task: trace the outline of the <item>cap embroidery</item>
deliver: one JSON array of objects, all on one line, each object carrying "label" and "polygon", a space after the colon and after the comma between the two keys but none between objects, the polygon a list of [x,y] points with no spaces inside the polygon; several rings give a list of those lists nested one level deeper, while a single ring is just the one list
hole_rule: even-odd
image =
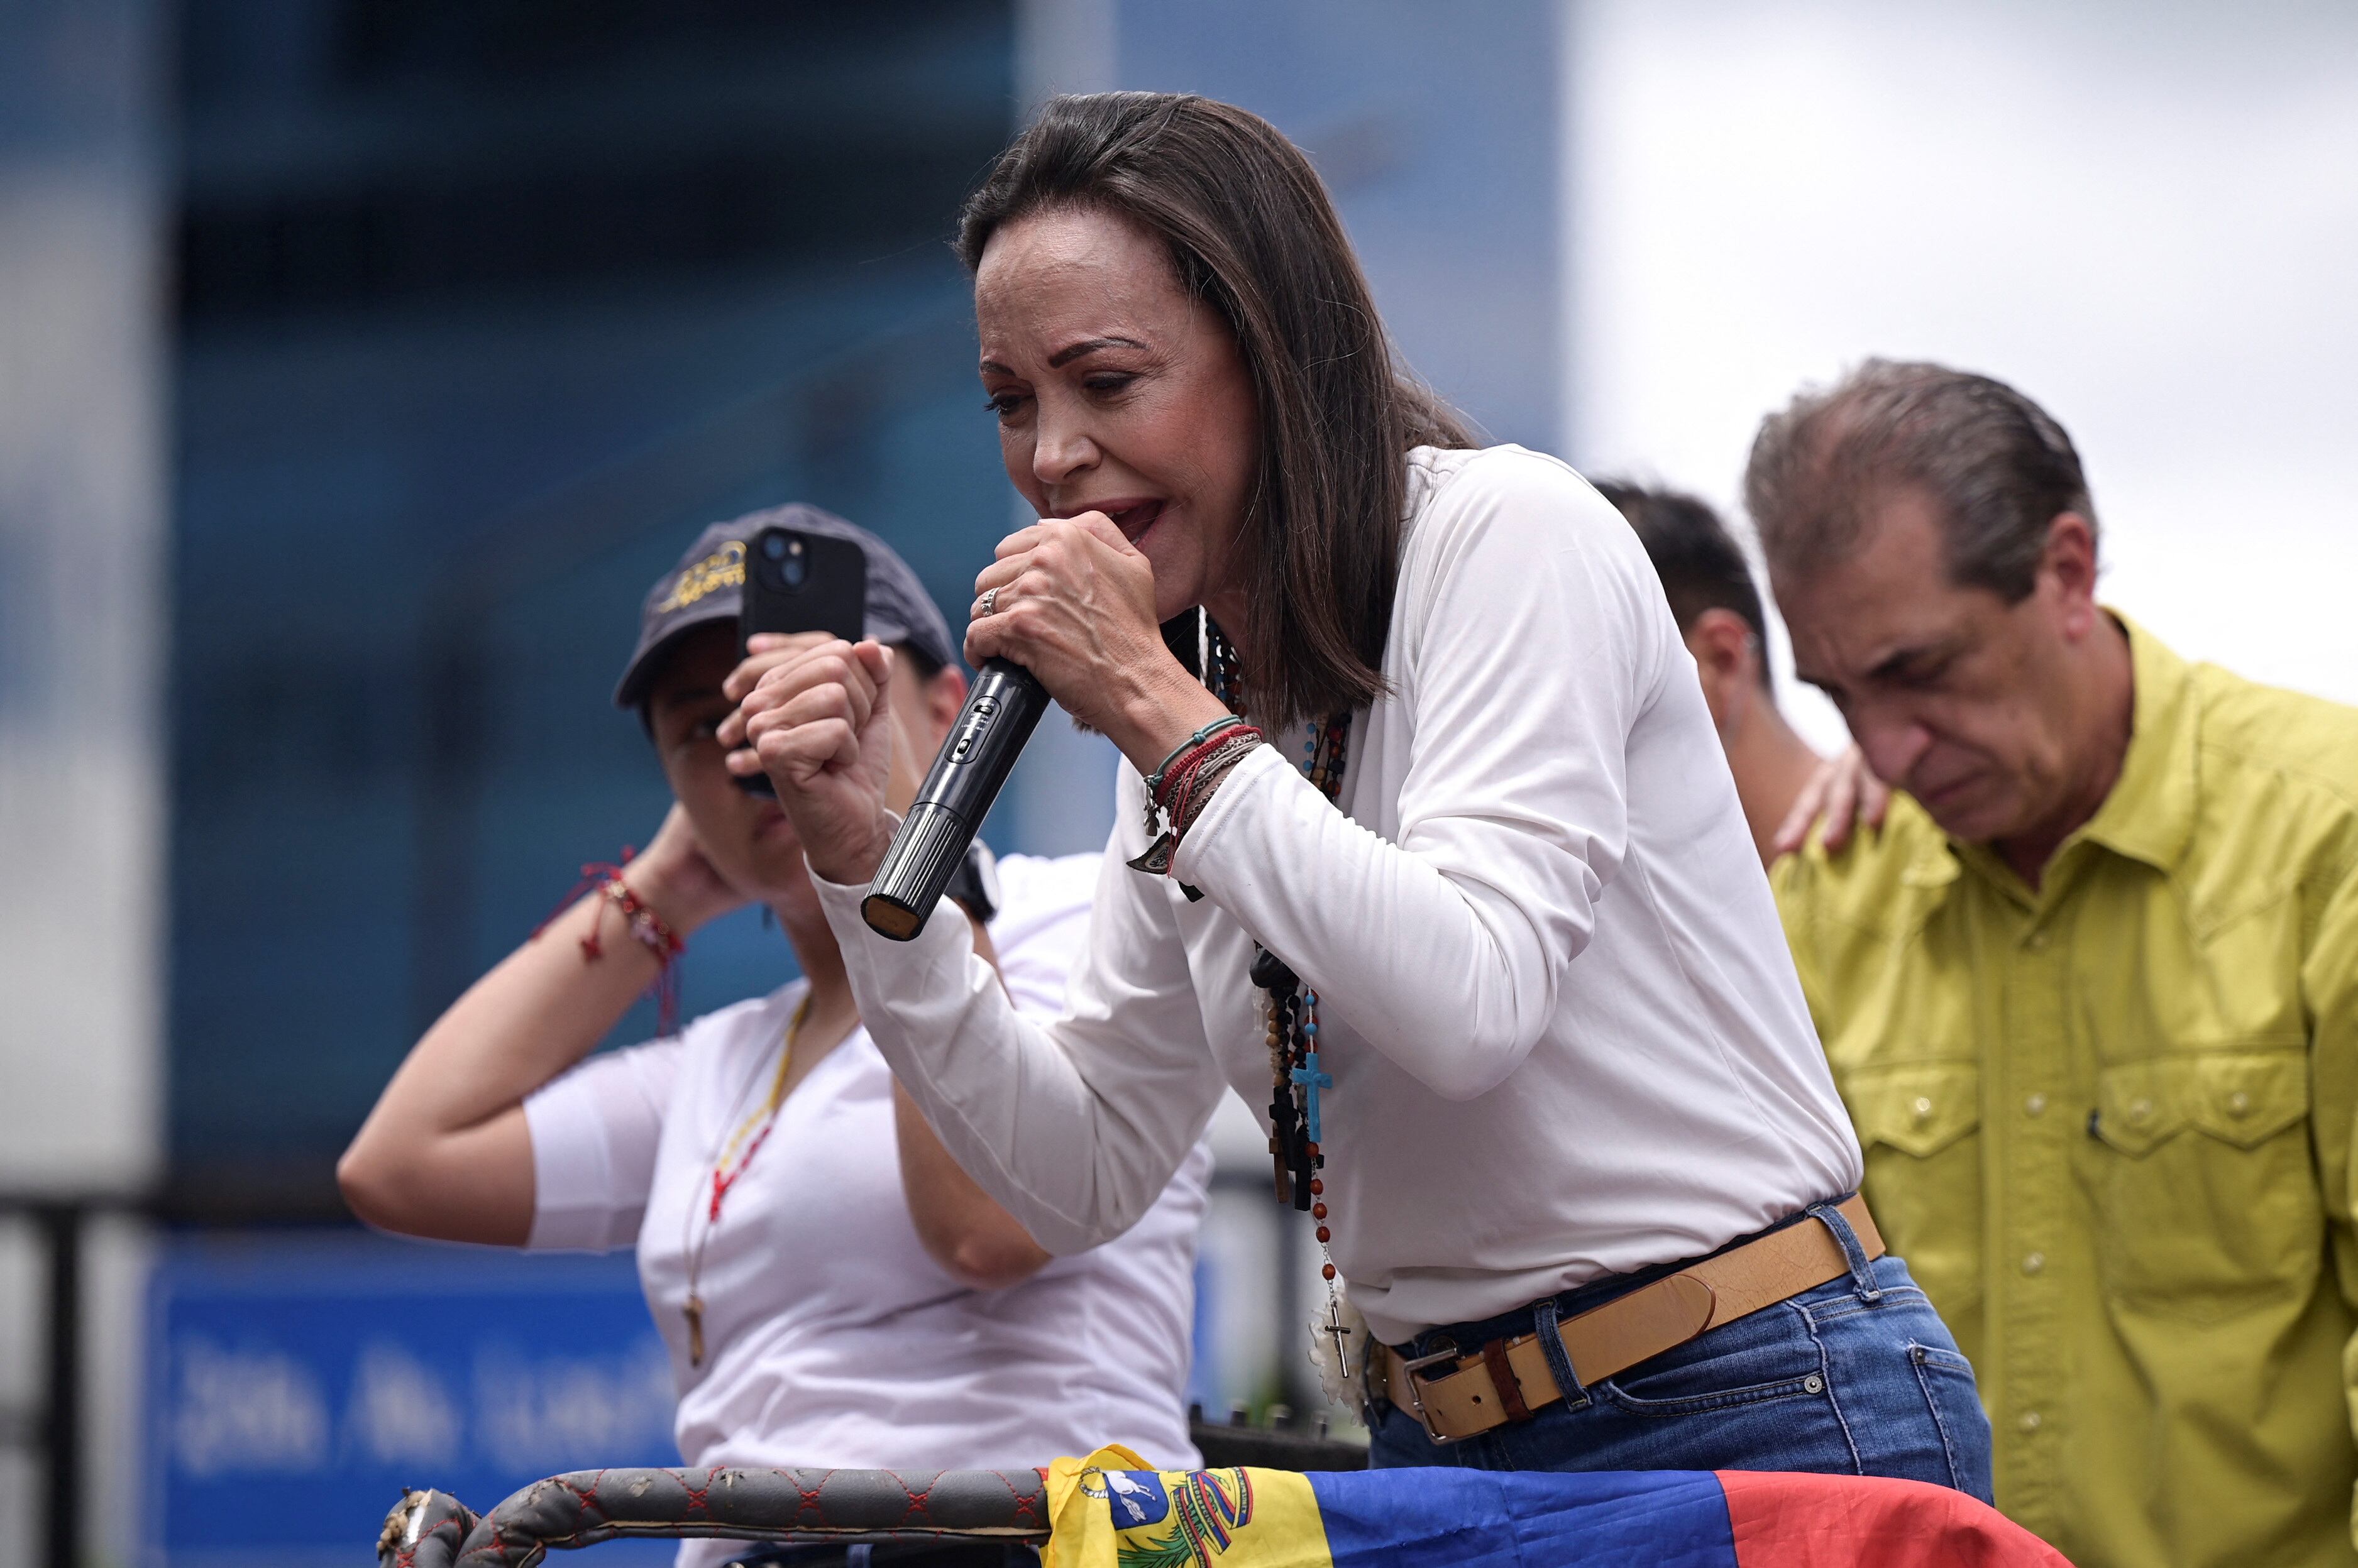
[{"label": "cap embroidery", "polygon": [[741,589],[745,580],[745,546],[741,540],[731,540],[709,557],[682,570],[669,595],[654,610],[658,615],[691,605],[717,590],[732,588]]}]

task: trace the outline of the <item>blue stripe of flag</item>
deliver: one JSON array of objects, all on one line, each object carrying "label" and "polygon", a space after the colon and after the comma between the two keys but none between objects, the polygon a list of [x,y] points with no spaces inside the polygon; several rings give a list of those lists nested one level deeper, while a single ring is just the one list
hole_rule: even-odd
[{"label": "blue stripe of flag", "polygon": [[1555,1568],[1589,1563],[1623,1568],[1737,1568],[1725,1493],[1712,1472],[1611,1472],[1567,1474],[1421,1468],[1312,1474],[1308,1478],[1320,1507],[1334,1568]]}]

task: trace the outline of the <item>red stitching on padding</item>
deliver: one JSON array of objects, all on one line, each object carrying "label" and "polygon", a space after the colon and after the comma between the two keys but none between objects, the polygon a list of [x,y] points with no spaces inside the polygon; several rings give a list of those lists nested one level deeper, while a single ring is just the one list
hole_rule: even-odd
[{"label": "red stitching on padding", "polygon": [[1032,1473],[1039,1478],[1040,1488],[1028,1493],[1019,1489],[1007,1472],[994,1472],[1008,1489],[1015,1509],[1015,1518],[1019,1520],[1037,1518],[1035,1511],[1044,1500],[1046,1476],[1045,1470],[1036,1470]]}]

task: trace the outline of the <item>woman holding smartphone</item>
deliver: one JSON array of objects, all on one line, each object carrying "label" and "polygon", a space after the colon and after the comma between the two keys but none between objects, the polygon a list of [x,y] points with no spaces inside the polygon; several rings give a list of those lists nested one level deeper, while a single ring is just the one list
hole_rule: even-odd
[{"label": "woman holding smartphone", "polygon": [[[1205,1201],[1207,1153],[1183,1151],[1141,1224],[1105,1248],[1055,1259],[957,1165],[870,1042],[835,939],[815,900],[795,825],[730,775],[715,731],[762,673],[819,637],[757,638],[741,664],[737,637],[746,544],[769,524],[865,552],[866,599],[848,617],[899,659],[892,682],[900,758],[884,788],[904,804],[965,697],[946,625],[908,566],[871,533],[797,505],[713,526],[651,590],[616,702],[640,713],[676,801],[653,841],[468,990],[414,1047],[339,1166],[348,1202],[368,1222],[413,1236],[511,1246],[636,1250],[641,1280],[678,1386],[677,1442],[688,1464],[943,1468],[1038,1465],[1110,1439],[1133,1443],[1163,1464],[1194,1463],[1184,1419],[1195,1236]],[[952,919],[1002,999],[1027,1016],[1054,1018],[1086,923],[1096,856],[1004,861],[995,917]],[[675,1036],[585,1060],[690,934],[713,918],[756,901],[773,912],[803,979],[693,1021]],[[736,1548],[692,1541],[682,1563],[719,1563]]]},{"label": "woman holding smartphone", "polygon": [[1968,1365],[1855,1196],[1861,1156],[1821,1054],[1736,795],[1660,588],[1626,523],[1569,468],[1516,447],[1477,449],[1451,413],[1400,369],[1327,195],[1300,152],[1252,114],[1195,97],[1128,93],[1055,100],[1001,157],[965,211],[958,249],[974,275],[983,386],[1011,479],[1042,520],[1007,538],[978,581],[968,656],[1011,658],[1124,753],[1123,804],[1064,1018],[1045,1024],[1009,1008],[954,920],[896,945],[862,925],[860,898],[895,829],[885,784],[897,762],[889,651],[838,643],[800,653],[768,673],[723,731],[734,768],[765,767],[800,833],[868,1027],[962,1164],[1052,1252],[1097,1245],[1142,1215],[1229,1086],[1268,1110],[1275,1186],[1327,1249],[1326,1360],[1363,1382],[1379,1464],[1541,1468],[1788,1468],[1917,1477],[1989,1496],[1987,1431]]}]

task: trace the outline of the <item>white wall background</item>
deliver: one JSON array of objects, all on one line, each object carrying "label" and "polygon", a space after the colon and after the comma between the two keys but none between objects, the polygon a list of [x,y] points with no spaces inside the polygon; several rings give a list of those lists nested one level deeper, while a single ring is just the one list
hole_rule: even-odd
[{"label": "white wall background", "polygon": [[[1567,38],[1568,455],[1587,471],[1653,475],[1736,510],[1742,467],[1758,419],[1796,390],[1869,354],[1933,358],[2005,378],[2040,401],[2070,428],[2087,465],[2111,562],[2108,598],[2183,651],[2271,681],[2358,703],[2358,5],[2322,3],[1895,5],[1855,0],[1764,7],[1731,0],[1574,0]],[[1790,705],[1822,745],[1842,739],[1831,708],[1809,693]]]}]

